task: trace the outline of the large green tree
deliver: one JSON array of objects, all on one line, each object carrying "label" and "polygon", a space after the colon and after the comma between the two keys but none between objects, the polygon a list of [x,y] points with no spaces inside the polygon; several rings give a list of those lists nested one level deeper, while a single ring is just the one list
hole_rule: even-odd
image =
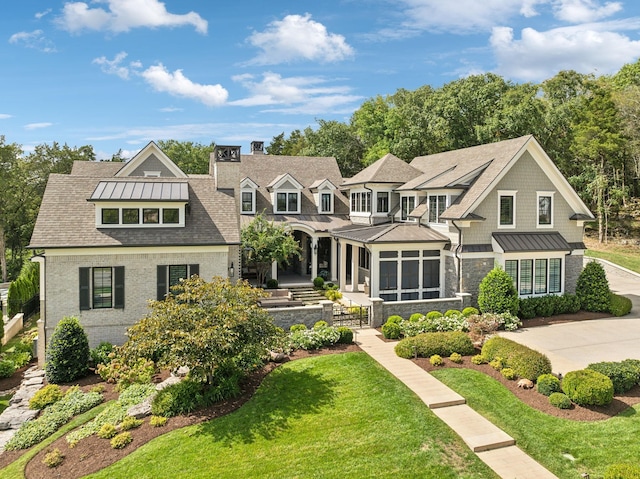
[{"label": "large green tree", "polygon": [[256,269],[258,286],[262,286],[265,282],[271,266],[276,261],[280,266],[294,256],[300,257],[301,253],[300,247],[286,224],[277,224],[266,219],[263,214],[258,214],[251,222],[242,228],[241,239],[245,259],[249,264],[253,264]]},{"label": "large green tree", "polygon": [[216,146],[213,142],[209,145],[205,145],[189,141],[161,140],[157,142],[160,149],[183,171],[188,174],[207,174],[209,170],[210,155]]},{"label": "large green tree", "polygon": [[218,370],[247,372],[261,365],[281,333],[281,329],[276,327],[268,313],[257,305],[257,301],[264,296],[263,290],[251,287],[246,281],[232,282],[227,279],[216,277],[209,283],[196,276],[177,284],[164,301],[151,301],[151,312],[128,330],[128,341],[120,348],[123,355],[129,362],[141,358],[151,359],[161,368],[173,369],[183,366],[188,366],[192,378],[210,383]]}]

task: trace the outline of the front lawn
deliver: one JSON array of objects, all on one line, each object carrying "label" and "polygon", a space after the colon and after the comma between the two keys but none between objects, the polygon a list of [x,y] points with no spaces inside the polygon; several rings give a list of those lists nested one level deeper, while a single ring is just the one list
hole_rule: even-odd
[{"label": "front lawn", "polygon": [[623,245],[612,242],[607,244],[601,244],[591,239],[585,239],[588,248],[585,253],[585,256],[607,260],[630,270],[640,273],[640,248],[635,245]]},{"label": "front lawn", "polygon": [[637,439],[640,435],[640,403],[617,416],[603,421],[589,422],[572,421],[547,415],[526,405],[497,381],[477,371],[466,369],[443,368],[432,373],[439,380],[466,398],[468,404],[482,415],[516,439],[517,445],[552,472],[562,479],[573,479],[586,472],[592,477],[602,477],[608,466],[618,462],[638,463],[640,456],[640,443]]},{"label": "front lawn", "polygon": [[100,478],[166,478],[180,477],[269,478],[273,477],[372,478],[497,478],[495,474],[470,451],[458,437],[400,382],[383,369],[364,352],[322,356],[290,362],[278,368],[267,377],[253,398],[236,412],[200,425],[177,430],[155,439],[112,466],[89,477]]}]

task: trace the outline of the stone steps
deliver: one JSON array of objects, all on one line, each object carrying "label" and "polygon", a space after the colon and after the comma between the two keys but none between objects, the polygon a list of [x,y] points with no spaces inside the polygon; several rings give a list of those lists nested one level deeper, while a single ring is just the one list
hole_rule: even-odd
[{"label": "stone steps", "polygon": [[320,300],[325,300],[326,298],[311,287],[290,287],[289,290],[292,295],[292,299],[302,301],[305,305],[310,304],[318,304]]}]

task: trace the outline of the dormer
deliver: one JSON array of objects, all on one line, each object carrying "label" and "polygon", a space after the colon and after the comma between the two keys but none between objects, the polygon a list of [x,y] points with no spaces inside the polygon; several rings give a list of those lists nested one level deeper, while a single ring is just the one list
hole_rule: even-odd
[{"label": "dormer", "polygon": [[170,158],[166,156],[158,146],[153,142],[152,141],[130,160],[116,173],[115,177],[121,178],[125,177],[186,178],[187,176]]},{"label": "dormer", "polygon": [[301,192],[303,187],[291,174],[287,173],[278,176],[267,186],[267,190],[270,192],[272,205],[274,214],[300,214],[301,210]]},{"label": "dormer", "polygon": [[327,179],[318,180],[311,185],[310,188],[319,214],[333,214],[334,210],[334,194],[337,188],[331,181]]},{"label": "dormer", "polygon": [[240,184],[240,196],[241,214],[256,214],[256,194],[258,186],[254,181],[247,177],[245,177]]}]

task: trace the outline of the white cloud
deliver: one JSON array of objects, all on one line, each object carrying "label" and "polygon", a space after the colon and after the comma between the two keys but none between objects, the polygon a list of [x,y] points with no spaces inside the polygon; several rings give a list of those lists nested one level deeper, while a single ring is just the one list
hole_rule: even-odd
[{"label": "white cloud", "polygon": [[109,60],[104,56],[95,59],[91,62],[100,65],[103,72],[109,74],[114,74],[125,80],[129,78],[130,70],[130,66],[137,67],[141,66],[139,62],[133,62],[128,66],[123,66],[122,62],[127,56],[127,52],[119,52],[114,58],[113,60]]},{"label": "white cloud", "polygon": [[0,114],[0,120],[12,118],[12,115],[6,114]]},{"label": "white cloud", "polygon": [[640,29],[640,19],[630,19],[626,21],[598,23],[554,29],[542,32],[529,28],[522,29],[520,41],[514,38],[513,28],[505,27],[494,27],[490,41],[498,63],[497,72],[509,78],[530,81],[539,81],[552,76],[559,71],[572,69],[582,73],[611,74],[618,70],[622,64],[634,62],[640,55],[640,41],[634,41],[615,30]]},{"label": "white cloud", "polygon": [[222,105],[226,102],[228,95],[227,90],[219,84],[211,85],[205,85],[196,83],[185,77],[181,70],[176,70],[170,73],[161,63],[150,67],[139,74],[157,91],[169,93],[170,95],[192,99],[199,101],[208,106],[218,106]]},{"label": "white cloud", "polygon": [[182,108],[172,107],[162,107],[164,108],[160,108],[159,111],[167,113],[171,113],[180,111],[184,111],[183,110]]},{"label": "white cloud", "polygon": [[53,123],[47,122],[42,122],[38,123],[33,123],[25,125],[24,124],[24,129],[29,130],[34,130],[38,129],[47,128],[53,126]]},{"label": "white cloud", "polygon": [[47,53],[51,53],[56,51],[54,44],[44,36],[43,30],[35,30],[31,32],[19,32],[12,35],[9,39],[9,43],[23,46],[27,48],[35,49]]},{"label": "white cloud", "polygon": [[56,20],[57,24],[63,29],[73,33],[85,30],[109,31],[117,33],[125,32],[135,28],[180,27],[178,26],[192,25],[198,32],[203,34],[207,32],[208,24],[200,15],[194,12],[183,14],[174,14],[168,12],[164,3],[157,0],[101,0],[101,3],[108,3],[108,10],[101,8],[90,8],[86,2],[71,2],[65,3],[62,13]]},{"label": "white cloud", "polygon": [[554,14],[559,19],[571,23],[580,23],[591,22],[608,17],[622,10],[622,4],[619,2],[607,2],[601,7],[600,2],[593,0],[557,0],[554,6]]},{"label": "white cloud", "polygon": [[262,53],[249,62],[252,64],[276,64],[304,60],[324,62],[333,62],[340,61],[353,56],[355,52],[342,35],[327,32],[326,27],[322,24],[312,20],[310,14],[302,15],[288,15],[282,20],[275,21],[269,24],[264,32],[255,32],[246,40],[252,45],[260,49]]},{"label": "white cloud", "polygon": [[251,93],[249,97],[228,103],[231,105],[248,107],[263,106],[282,106],[282,108],[265,110],[289,113],[318,114],[323,113],[336,113],[345,111],[352,112],[355,108],[355,103],[363,97],[350,94],[351,88],[346,86],[333,86],[327,85],[327,80],[317,77],[294,77],[284,78],[280,75],[272,72],[265,72],[260,80],[256,80],[253,75],[238,75],[232,79],[241,84]]},{"label": "white cloud", "polygon": [[48,9],[46,10],[41,12],[37,12],[35,15],[36,20],[37,19],[40,19],[49,14],[52,10],[53,9]]}]

